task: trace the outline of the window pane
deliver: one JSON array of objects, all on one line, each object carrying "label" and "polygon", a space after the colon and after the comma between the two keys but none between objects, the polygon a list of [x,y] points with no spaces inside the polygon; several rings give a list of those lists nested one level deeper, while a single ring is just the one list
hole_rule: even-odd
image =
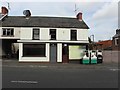
[{"label": "window pane", "polygon": [[11,35],[11,30],[9,29],[8,28],[7,33],[8,36]]},{"label": "window pane", "polygon": [[56,29],[50,29],[51,40],[56,40]]},{"label": "window pane", "polygon": [[56,40],[56,35],[51,35],[51,40]]},{"label": "window pane", "polygon": [[4,28],[2,29],[3,31],[3,35],[9,36],[14,35],[14,29],[8,28]]},{"label": "window pane", "polygon": [[15,30],[11,29],[11,35],[14,35],[14,31]]},{"label": "window pane", "polygon": [[3,29],[3,35],[6,35],[6,29]]},{"label": "window pane", "polygon": [[77,40],[77,31],[75,30],[71,30],[71,40]]},{"label": "window pane", "polygon": [[23,47],[23,56],[34,57],[45,57],[45,44],[24,44]]},{"label": "window pane", "polygon": [[118,38],[117,40],[117,46],[118,44]]},{"label": "window pane", "polygon": [[56,33],[56,29],[50,29],[50,35],[55,35]]},{"label": "window pane", "polygon": [[39,38],[39,29],[33,29],[33,39],[38,40]]}]

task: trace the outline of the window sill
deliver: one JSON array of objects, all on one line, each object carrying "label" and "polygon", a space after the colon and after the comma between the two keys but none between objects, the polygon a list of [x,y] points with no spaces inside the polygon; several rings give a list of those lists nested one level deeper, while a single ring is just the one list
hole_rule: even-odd
[{"label": "window sill", "polygon": [[45,56],[21,56],[24,57],[47,57]]},{"label": "window sill", "polygon": [[14,35],[0,35],[3,37],[14,37]]}]

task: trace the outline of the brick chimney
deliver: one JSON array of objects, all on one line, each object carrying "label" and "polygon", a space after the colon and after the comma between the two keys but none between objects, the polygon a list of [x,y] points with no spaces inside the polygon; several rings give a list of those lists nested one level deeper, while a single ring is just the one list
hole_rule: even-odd
[{"label": "brick chimney", "polygon": [[82,21],[82,14],[83,13],[79,12],[76,17],[79,21]]},{"label": "brick chimney", "polygon": [[8,14],[8,9],[5,7],[1,7],[1,11],[2,15]]}]

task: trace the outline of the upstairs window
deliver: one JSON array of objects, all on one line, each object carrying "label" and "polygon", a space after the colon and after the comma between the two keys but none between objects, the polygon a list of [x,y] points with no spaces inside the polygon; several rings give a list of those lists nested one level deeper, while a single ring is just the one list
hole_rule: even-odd
[{"label": "upstairs window", "polygon": [[2,31],[3,32],[2,35],[5,36],[13,36],[14,34],[14,29],[13,28],[7,29],[9,28],[3,28]]},{"label": "upstairs window", "polygon": [[76,39],[77,41],[77,30],[71,30],[71,40],[75,41]]},{"label": "upstairs window", "polygon": [[56,29],[50,29],[50,34],[51,38],[49,39],[53,40],[56,40]]},{"label": "upstairs window", "polygon": [[33,40],[39,40],[40,30],[38,29],[33,29]]},{"label": "upstairs window", "polygon": [[116,38],[115,39],[115,44],[117,47],[118,44],[118,40],[120,39]]}]

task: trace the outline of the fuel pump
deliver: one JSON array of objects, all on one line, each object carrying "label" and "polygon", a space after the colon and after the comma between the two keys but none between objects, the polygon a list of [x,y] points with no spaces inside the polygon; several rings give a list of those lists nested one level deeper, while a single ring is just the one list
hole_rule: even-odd
[{"label": "fuel pump", "polygon": [[99,50],[97,52],[97,61],[98,63],[102,63],[103,61],[103,57],[102,52],[103,51]]},{"label": "fuel pump", "polygon": [[89,64],[90,60],[89,55],[90,57],[89,52],[87,49],[85,52],[84,50],[84,55],[82,61],[83,64]]},{"label": "fuel pump", "polygon": [[97,60],[96,51],[92,50],[90,52],[90,63],[93,64],[97,64]]}]

